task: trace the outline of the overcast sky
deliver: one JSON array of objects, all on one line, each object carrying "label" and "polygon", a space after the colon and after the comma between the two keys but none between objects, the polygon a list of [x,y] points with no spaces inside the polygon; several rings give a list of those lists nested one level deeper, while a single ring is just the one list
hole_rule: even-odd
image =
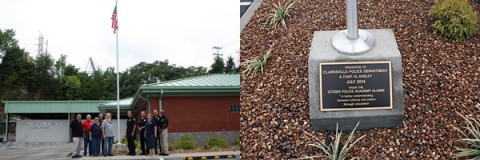
[{"label": "overcast sky", "polygon": [[[224,47],[220,51],[225,59],[231,54],[238,61],[238,51],[240,47],[240,35],[239,31],[240,21],[238,0],[140,0],[118,0],[120,72],[140,62],[149,62],[168,59],[171,64],[188,67],[192,65],[209,67],[213,63],[212,46],[218,46]],[[115,0],[0,0],[0,29],[14,29],[20,46],[24,48],[35,58],[37,51],[37,44],[40,31],[48,42],[48,52],[57,60],[61,53],[67,55],[67,62],[73,64],[82,71],[86,69],[88,58],[92,57],[96,65],[104,69],[111,66],[115,66],[115,36],[111,27],[111,17],[115,4]]]}]

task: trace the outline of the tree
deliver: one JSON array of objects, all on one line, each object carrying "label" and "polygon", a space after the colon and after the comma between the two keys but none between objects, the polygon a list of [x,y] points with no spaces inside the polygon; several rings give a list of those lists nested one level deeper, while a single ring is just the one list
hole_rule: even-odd
[{"label": "tree", "polygon": [[59,88],[60,80],[54,77],[55,73],[55,70],[54,65],[55,61],[51,56],[50,54],[47,53],[43,54],[38,54],[35,60],[35,68],[34,66],[35,72],[34,77],[35,77],[33,82],[38,85],[34,86],[33,91],[37,92],[39,99],[49,99],[51,100],[56,99],[57,95],[57,91]]},{"label": "tree", "polygon": [[[11,29],[7,29],[3,31],[0,28],[0,60],[4,56],[7,49],[12,48],[18,47],[18,42],[15,38],[14,40],[15,32],[15,31]],[[0,62],[1,64],[1,60]]]},{"label": "tree", "polygon": [[224,73],[225,64],[223,58],[219,56],[215,56],[214,61],[214,62],[211,66],[211,68],[208,73],[212,74],[217,73]]},{"label": "tree", "polygon": [[[26,62],[28,57],[23,54],[27,53],[18,47],[18,40],[14,39],[15,33],[12,29],[7,29],[2,31],[0,28],[0,87],[0,102],[3,98],[5,94],[6,96],[8,91],[13,91],[7,88],[11,86],[5,86],[11,82],[11,78],[17,79],[16,73],[13,73],[12,70],[15,65],[24,65],[22,64],[17,64],[13,61],[19,61]],[[1,63],[7,63],[2,66]],[[14,77],[8,77],[12,75]]]},{"label": "tree", "polygon": [[144,84],[155,83],[187,77],[203,75],[207,73],[207,69],[204,67],[199,67],[191,66],[187,68],[183,67],[169,64],[168,60],[163,61],[156,61],[152,63],[148,63],[142,62],[132,67],[121,73],[120,84],[121,93],[120,97],[123,98],[133,96],[139,87]]},{"label": "tree", "polygon": [[67,64],[63,70],[63,74],[64,76],[73,75],[78,75],[79,73],[79,69],[77,68],[73,65],[72,64],[68,64],[68,66]]},{"label": "tree", "polygon": [[75,95],[75,92],[81,87],[81,83],[79,79],[75,76],[65,76],[64,78],[63,76],[64,86],[67,90],[67,92],[65,94],[66,98],[67,96],[69,100],[74,99]]},{"label": "tree", "polygon": [[0,98],[13,99],[28,99],[30,93],[29,91],[31,87],[37,85],[32,83],[34,79],[33,74],[35,73],[33,60],[24,49],[20,49],[19,47],[11,47],[6,49],[5,54],[0,65]]},{"label": "tree", "polygon": [[[18,46],[17,41],[14,37],[16,33],[12,30],[0,31],[0,61],[0,92],[0,100],[5,98],[9,100],[71,100],[75,99],[80,100],[110,100],[116,98],[116,73],[113,67],[110,67],[105,70],[96,69],[90,74],[84,71],[81,71],[72,64],[67,64],[67,55],[61,55],[59,59],[55,60],[48,52],[41,52],[33,59],[28,52]],[[142,62],[128,69],[120,74],[120,80],[121,98],[133,96],[139,87],[144,84],[151,83],[155,83],[182,78],[207,74],[207,68],[192,66],[186,68],[178,65],[170,64],[167,60],[150,63]],[[217,61],[220,65],[211,68],[216,68],[217,72],[224,72],[224,65],[223,60],[218,56]]]},{"label": "tree", "polygon": [[231,56],[229,56],[227,60],[226,65],[224,69],[224,72],[227,73],[237,73],[236,71],[236,67],[234,62],[234,58]]},{"label": "tree", "polygon": [[66,67],[67,63],[66,65],[66,55],[64,55],[62,54],[59,59],[55,62],[55,72],[56,78],[61,79],[64,75],[64,71]]}]

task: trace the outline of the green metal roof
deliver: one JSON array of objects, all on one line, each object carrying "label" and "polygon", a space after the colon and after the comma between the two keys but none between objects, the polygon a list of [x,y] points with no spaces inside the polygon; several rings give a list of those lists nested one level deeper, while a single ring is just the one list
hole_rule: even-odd
[{"label": "green metal roof", "polygon": [[134,103],[139,98],[138,96],[148,95],[157,96],[205,96],[226,95],[230,95],[232,96],[239,95],[240,91],[240,74],[211,74],[209,75],[199,76],[157,83],[149,84],[142,85],[137,91],[134,97]]},{"label": "green metal roof", "polygon": [[182,79],[175,80],[162,82],[161,83],[147,84],[142,86],[141,88],[184,88],[205,87],[238,87],[239,89],[240,83],[240,75],[238,74],[210,74],[212,75],[208,75],[193,77]]},{"label": "green metal roof", "polygon": [[138,101],[143,101],[145,104],[148,96],[163,96],[161,97],[170,96],[240,96],[240,74],[210,74],[206,75],[193,77],[163,82],[159,83],[147,84],[141,86],[137,91],[135,95],[132,100],[131,106],[134,108],[139,104]]},{"label": "green metal roof", "polygon": [[[102,112],[105,111],[115,109],[116,112],[117,102],[115,99],[114,101],[110,101],[105,103],[99,104],[98,109],[102,111]],[[119,102],[120,109],[123,110],[127,110],[131,108],[131,103],[133,99],[133,97],[128,98],[122,99]]]},{"label": "green metal roof", "polygon": [[76,100],[74,101],[2,101],[5,105],[4,113],[94,113],[99,112],[98,105],[109,101],[88,101]]},{"label": "green metal roof", "polygon": [[[131,100],[134,98],[132,97],[128,98],[122,99],[119,101],[119,105],[122,106],[127,106],[131,104]],[[100,106],[117,106],[117,101],[115,100],[111,101],[110,101],[106,103],[100,104]]]}]

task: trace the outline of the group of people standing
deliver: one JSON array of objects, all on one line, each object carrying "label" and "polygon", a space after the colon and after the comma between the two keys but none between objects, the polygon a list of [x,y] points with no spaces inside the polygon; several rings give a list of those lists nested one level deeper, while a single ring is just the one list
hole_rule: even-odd
[{"label": "group of people standing", "polygon": [[[72,154],[72,158],[77,158],[82,157],[80,153],[82,146],[82,140],[84,148],[83,156],[98,156],[103,154],[105,156],[113,156],[112,151],[114,138],[112,117],[111,113],[106,113],[106,120],[103,119],[103,114],[100,113],[92,122],[91,115],[87,115],[85,120],[82,123],[81,114],[77,114],[75,119],[70,123],[70,127],[72,130],[73,143],[74,143]],[[144,111],[141,112],[141,118],[138,122],[133,116],[131,111],[127,112],[128,119],[127,122],[127,127],[125,137],[127,141],[129,151],[128,155],[135,156],[135,141],[138,133],[139,133],[142,155],[150,155],[152,156],[158,154],[164,156],[169,156],[168,147],[168,118],[163,113],[163,109],[159,115],[158,110],[153,110],[154,115],[150,114],[146,116]],[[158,144],[160,149],[160,154],[157,150]]]},{"label": "group of people standing", "polygon": [[[135,151],[135,147],[134,142],[136,138],[135,133],[139,132],[141,153],[143,155],[150,155],[152,156],[158,154],[158,155],[167,156],[169,155],[168,146],[168,118],[164,114],[163,109],[159,114],[157,110],[153,110],[153,115],[151,114],[146,115],[143,110],[140,114],[141,119],[137,122],[135,118],[131,115],[133,114],[129,110],[127,114],[129,118],[127,122],[127,128],[126,137],[128,141],[129,155],[135,155],[135,152],[130,151]],[[160,152],[157,151],[158,145]]]}]

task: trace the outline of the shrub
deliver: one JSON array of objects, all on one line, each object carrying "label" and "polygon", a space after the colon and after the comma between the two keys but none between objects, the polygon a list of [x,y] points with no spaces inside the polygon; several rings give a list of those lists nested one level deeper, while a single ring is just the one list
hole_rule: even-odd
[{"label": "shrub", "polygon": [[181,149],[185,150],[186,149],[194,149],[195,147],[195,142],[192,137],[188,136],[183,136],[178,140],[176,141],[175,146],[176,149]]},{"label": "shrub", "polygon": [[[345,160],[348,152],[351,147],[363,138],[366,136],[364,135],[355,140],[353,140],[353,135],[355,131],[359,124],[358,122],[355,128],[354,128],[349,135],[347,139],[343,144],[343,145],[340,144],[342,133],[342,131],[338,132],[338,122],[337,124],[334,142],[327,145],[319,139],[313,135],[305,131],[304,132],[311,137],[316,139],[318,143],[312,144],[308,144],[309,146],[313,146],[320,149],[326,156],[322,157],[330,160]],[[303,158],[304,159],[311,159],[320,157],[322,156],[308,156]]]},{"label": "shrub", "polygon": [[269,25],[274,27],[275,29],[280,24],[286,28],[287,28],[286,22],[286,18],[289,17],[289,11],[292,6],[295,3],[293,2],[287,2],[283,4],[282,4],[279,2],[278,4],[274,4],[273,14],[272,12],[270,15],[270,19],[266,21]]},{"label": "shrub", "polygon": [[141,144],[139,140],[135,140],[134,142],[135,146],[135,153],[141,153]]},{"label": "shrub", "polygon": [[235,137],[234,142],[235,147],[236,146],[240,145],[240,136],[236,136],[238,137]]},{"label": "shrub", "polygon": [[220,148],[224,148],[227,147],[227,140],[225,139],[214,136],[213,137],[209,139],[209,141],[205,144],[204,148],[206,149],[210,149],[219,150]]},{"label": "shrub", "polygon": [[[127,139],[126,138],[122,138],[121,143],[127,145]],[[114,142],[114,144],[118,142],[118,140]]]},{"label": "shrub", "polygon": [[232,149],[233,151],[237,151],[241,149],[240,148],[237,144],[236,146],[233,146]]},{"label": "shrub", "polygon": [[436,0],[434,5],[431,10],[429,14],[433,17],[435,21],[432,25],[434,32],[452,40],[461,40],[470,36],[474,35],[477,29],[477,16],[475,12],[472,7],[467,0]]},{"label": "shrub", "polygon": [[215,151],[221,151],[221,148],[217,146],[213,146],[215,147],[210,148],[210,150]]},{"label": "shrub", "polygon": [[458,151],[455,155],[456,158],[464,157],[474,159],[480,159],[480,119],[476,119],[471,117],[469,118],[466,117],[457,112],[467,123],[467,126],[459,128],[458,128],[454,126],[454,129],[458,131],[464,138],[459,141],[461,141],[466,144],[469,145],[469,148],[456,148],[457,152]]},{"label": "shrub", "polygon": [[170,151],[172,151],[176,148],[171,144],[169,144],[168,149]]},{"label": "shrub", "polygon": [[263,56],[262,58],[255,58],[251,60],[247,60],[243,62],[243,64],[246,68],[243,72],[243,74],[249,75],[254,77],[259,70],[262,74],[265,66],[266,66],[271,53],[271,49],[269,49]]},{"label": "shrub", "polygon": [[[141,151],[140,141],[139,140],[135,140],[134,143],[135,149],[135,153],[140,153]],[[126,138],[122,138],[122,139],[121,143],[125,145],[126,145],[126,149],[128,150],[128,143]],[[118,142],[119,141],[115,141],[114,144]]]}]

